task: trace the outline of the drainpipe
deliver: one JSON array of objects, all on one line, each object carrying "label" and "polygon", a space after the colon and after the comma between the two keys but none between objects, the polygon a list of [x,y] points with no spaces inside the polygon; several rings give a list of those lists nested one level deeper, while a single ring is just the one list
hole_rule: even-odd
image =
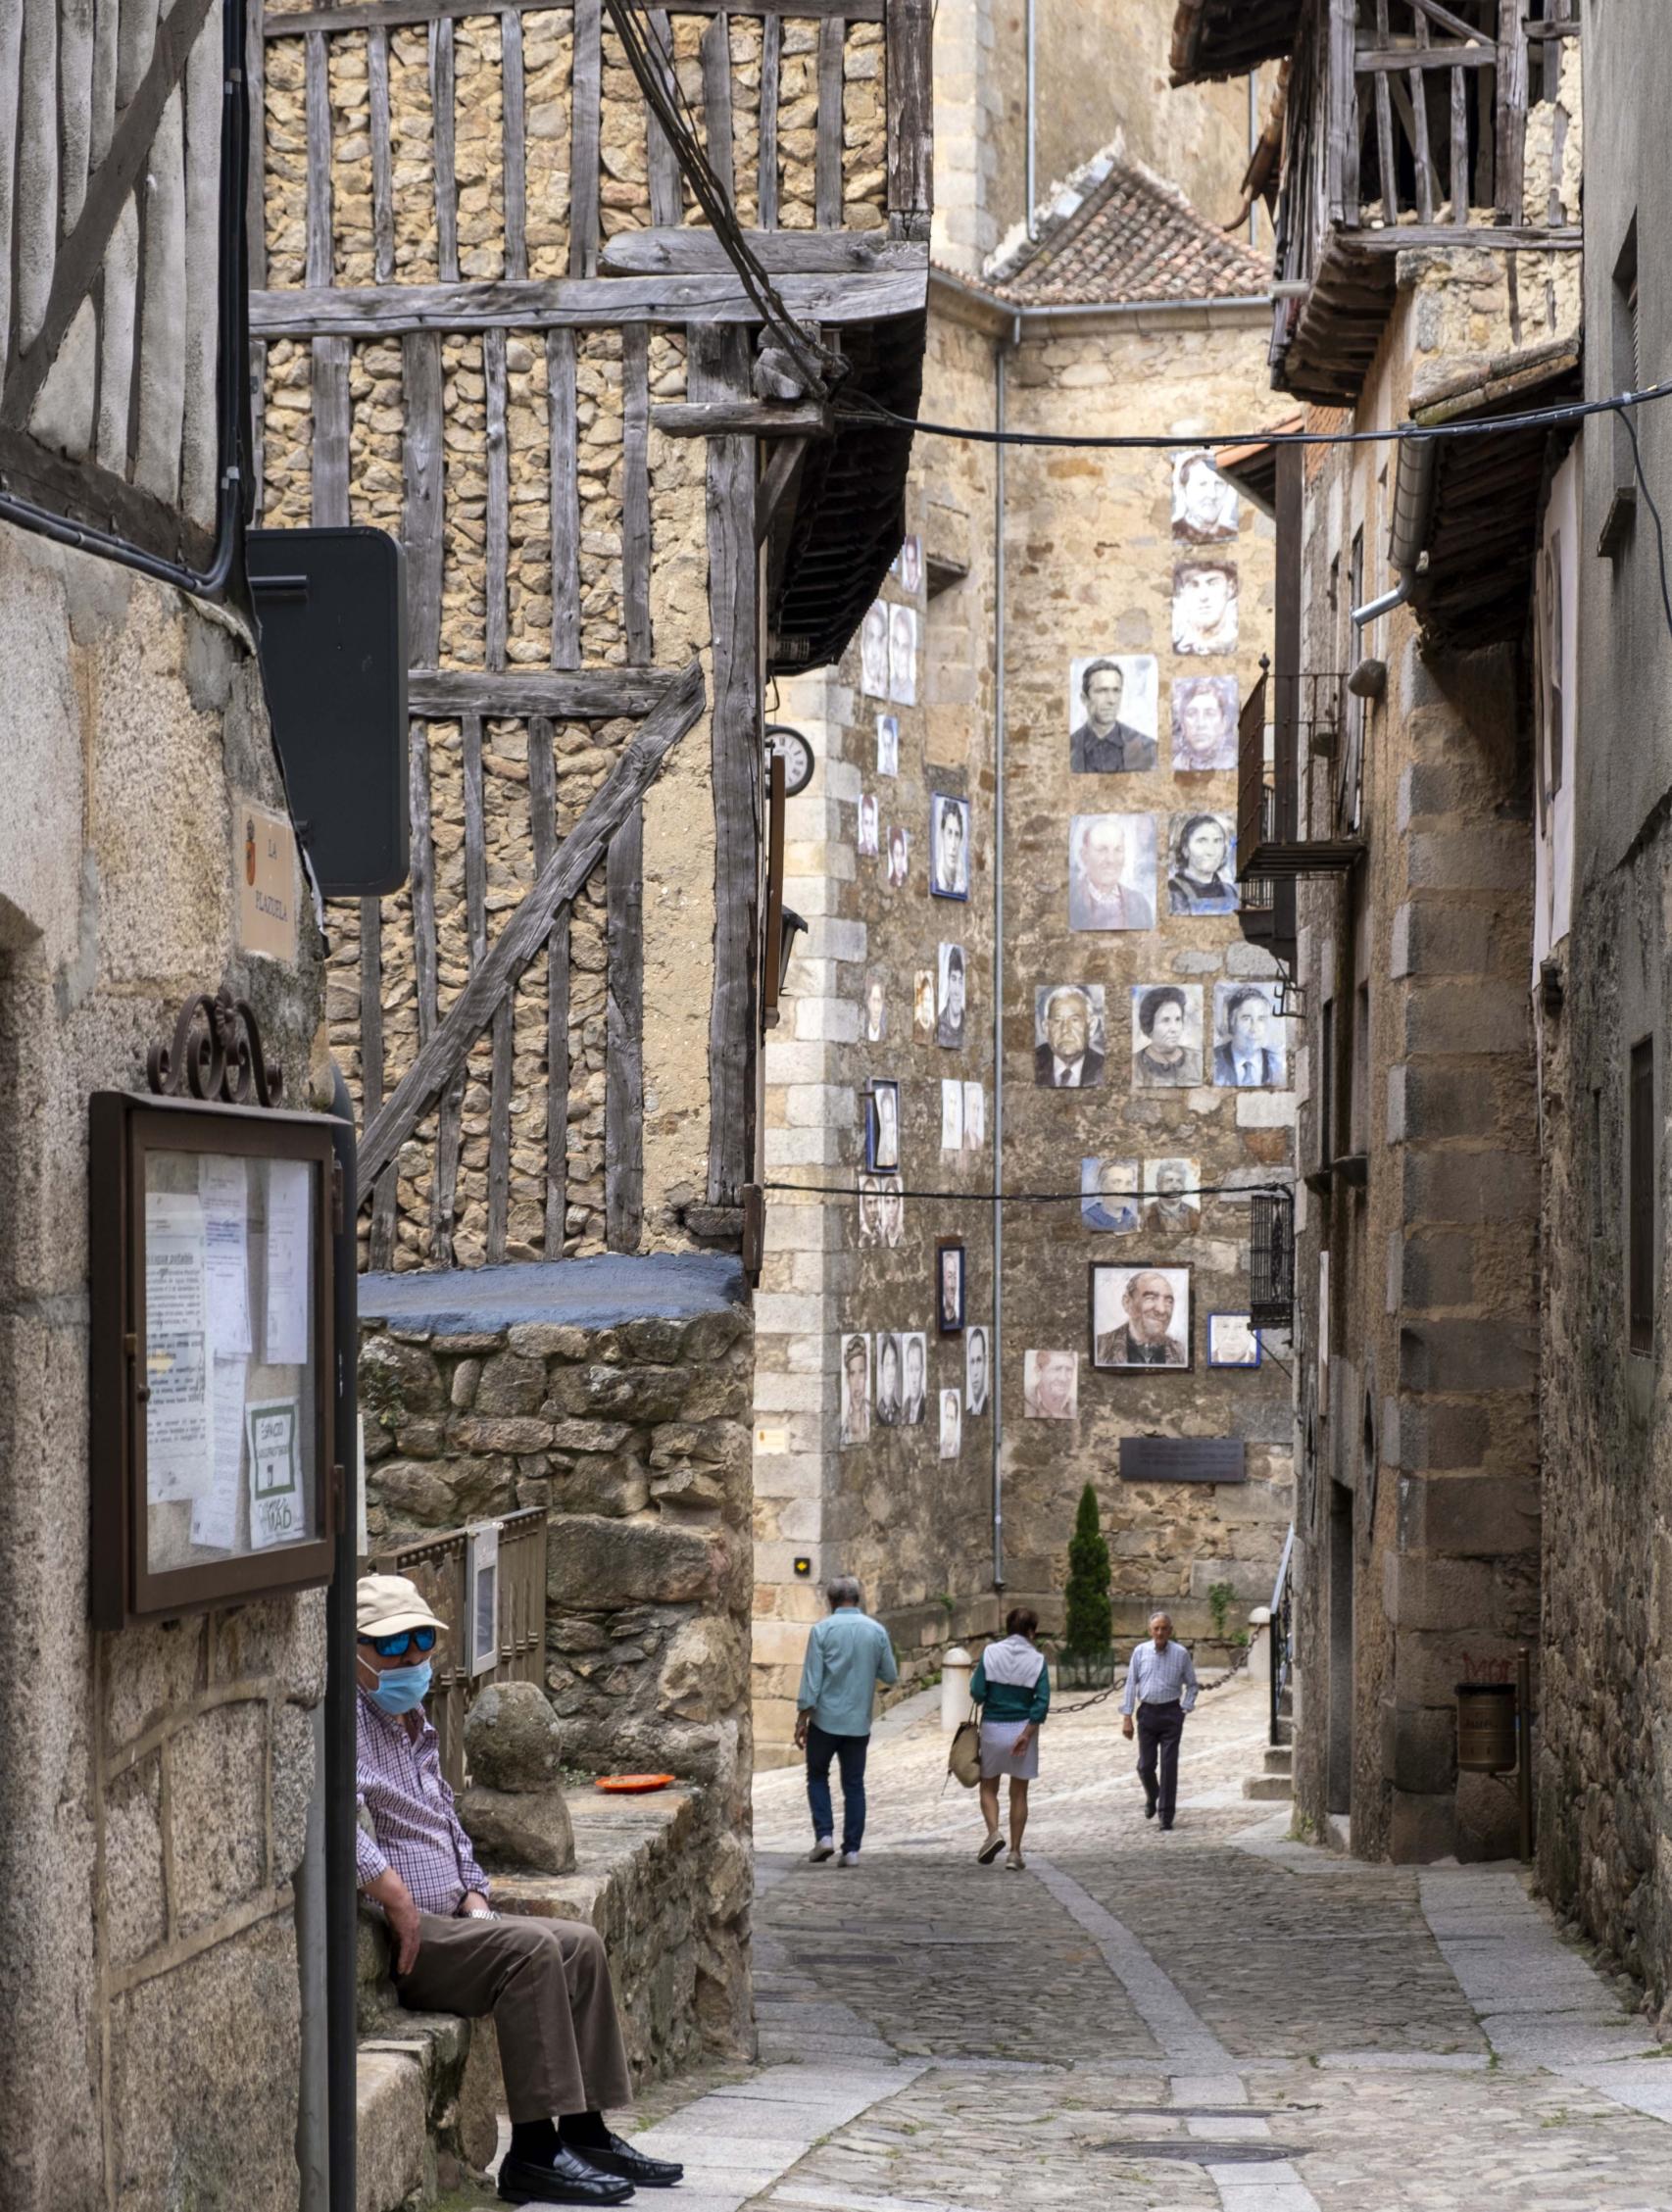
[{"label": "drainpipe", "polygon": [[1388,557],[1398,578],[1395,588],[1352,612],[1352,620],[1357,631],[1409,603],[1428,563],[1424,546],[1430,516],[1436,448],[1433,439],[1419,438],[1402,443],[1399,448]]},{"label": "drainpipe", "polygon": [[[1007,446],[1001,441],[995,448],[995,528],[994,704],[995,729],[993,1036],[994,1069],[992,1182],[993,1318],[989,1364],[992,1437],[991,1496],[994,1590],[1005,1589],[1003,1437],[1003,1271],[1004,1103],[1006,708],[1006,622],[1007,589],[1006,534]],[[1009,354],[1020,344],[1021,317],[1013,317],[1009,334],[995,345],[995,428],[1002,434],[1007,426],[1007,367]]]},{"label": "drainpipe", "polygon": [[[324,2000],[326,2019],[326,2119],[329,2212],[354,2212],[358,2202],[356,2111],[358,1906],[355,1856],[356,1809],[356,1585],[358,1570],[356,1494],[352,1476],[345,1493],[326,1605],[327,1671],[323,1720]],[[335,1284],[335,1430],[337,1457],[347,1471],[358,1466],[358,1237],[357,1141],[353,1104],[341,1070],[333,1061],[332,1144],[343,1177],[343,1217],[332,1247]]]},{"label": "drainpipe", "polygon": [[1036,193],[1036,0],[1025,0],[1025,212],[1026,235],[1031,243],[1037,236],[1035,215]]}]

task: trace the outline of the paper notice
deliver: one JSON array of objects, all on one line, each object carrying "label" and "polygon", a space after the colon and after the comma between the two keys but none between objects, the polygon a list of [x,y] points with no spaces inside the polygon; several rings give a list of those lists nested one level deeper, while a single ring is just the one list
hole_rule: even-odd
[{"label": "paper notice", "polygon": [[191,1523],[191,1543],[197,1548],[229,1553],[234,1548],[245,1433],[244,1415],[247,1363],[242,1357],[227,1358],[216,1355],[213,1362],[211,1479],[203,1495],[194,1499]]},{"label": "paper notice", "polygon": [[146,1193],[146,1446],[148,1499],[155,1504],[195,1497],[208,1479],[210,1443],[205,1326],[205,1231],[201,1202],[190,1194]]},{"label": "paper notice", "polygon": [[251,1549],[259,1549],[303,1538],[307,1534],[300,1471],[300,1405],[295,1400],[249,1404],[245,1414],[250,1459]]},{"label": "paper notice", "polygon": [[301,1365],[308,1361],[312,1246],[310,1228],[313,1171],[307,1161],[273,1160],[269,1163],[265,1353],[267,1364]]},{"label": "paper notice", "polygon": [[248,1358],[253,1351],[248,1291],[248,1204],[247,1168],[244,1159],[225,1155],[204,1155],[200,1160],[200,1197],[205,1226],[209,1338],[217,1359]]}]

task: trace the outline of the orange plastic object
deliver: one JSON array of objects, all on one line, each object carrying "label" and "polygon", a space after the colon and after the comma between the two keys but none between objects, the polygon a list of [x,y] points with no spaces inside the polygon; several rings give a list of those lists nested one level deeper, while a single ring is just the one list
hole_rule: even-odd
[{"label": "orange plastic object", "polygon": [[615,1794],[641,1794],[657,1791],[672,1785],[675,1779],[670,1773],[650,1775],[625,1775],[597,1778],[595,1786],[602,1791]]}]

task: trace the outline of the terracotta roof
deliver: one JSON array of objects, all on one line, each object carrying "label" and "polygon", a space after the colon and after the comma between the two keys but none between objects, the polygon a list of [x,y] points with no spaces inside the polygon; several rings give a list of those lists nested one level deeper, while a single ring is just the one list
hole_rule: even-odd
[{"label": "terracotta roof", "polygon": [[1069,177],[1036,219],[1036,239],[1013,233],[988,263],[983,282],[1001,298],[1024,307],[1069,304],[1104,305],[1262,296],[1271,281],[1268,266],[1239,241],[1210,225],[1174,186],[1143,167],[1106,150]]}]

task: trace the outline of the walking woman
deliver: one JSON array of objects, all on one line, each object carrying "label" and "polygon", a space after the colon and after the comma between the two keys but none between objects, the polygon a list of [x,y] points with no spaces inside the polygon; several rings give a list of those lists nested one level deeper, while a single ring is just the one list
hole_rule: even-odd
[{"label": "walking woman", "polygon": [[1049,1710],[1050,1687],[1046,1657],[1037,1647],[1038,1617],[1030,1608],[1017,1607],[1007,1614],[1005,1640],[986,1648],[976,1666],[971,1686],[972,1697],[982,1706],[980,1804],[988,1832],[976,1854],[981,1864],[990,1864],[1005,1846],[999,1812],[1000,1778],[1009,1778],[1009,1850],[1006,1863],[1012,1872],[1024,1869],[1021,1845],[1026,1825],[1029,1782],[1038,1774],[1038,1734]]}]

